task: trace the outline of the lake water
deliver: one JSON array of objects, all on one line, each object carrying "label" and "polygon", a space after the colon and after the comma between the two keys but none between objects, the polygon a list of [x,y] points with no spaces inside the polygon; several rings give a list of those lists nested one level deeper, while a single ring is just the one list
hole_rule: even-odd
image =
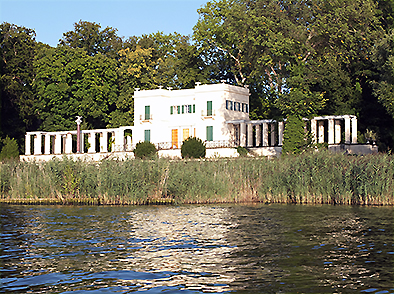
[{"label": "lake water", "polygon": [[312,206],[300,205],[221,205],[191,206],[140,206],[136,207],[64,206],[1,206],[1,293],[130,293],[134,292],[153,293],[205,293],[209,292],[260,293],[394,293],[394,256],[393,207]]}]

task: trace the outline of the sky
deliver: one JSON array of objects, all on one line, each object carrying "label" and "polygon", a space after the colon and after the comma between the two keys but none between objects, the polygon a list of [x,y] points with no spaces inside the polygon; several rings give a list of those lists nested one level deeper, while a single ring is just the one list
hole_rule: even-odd
[{"label": "sky", "polygon": [[197,9],[203,7],[208,0],[0,0],[0,22],[6,22],[32,29],[36,31],[36,41],[45,43],[51,46],[56,46],[64,33],[74,29],[74,24],[80,20],[99,23],[102,29],[108,26],[117,29],[118,36],[127,38],[131,36],[161,32],[167,34],[175,32],[185,35],[191,35],[193,31],[193,26],[197,23],[198,17]]}]

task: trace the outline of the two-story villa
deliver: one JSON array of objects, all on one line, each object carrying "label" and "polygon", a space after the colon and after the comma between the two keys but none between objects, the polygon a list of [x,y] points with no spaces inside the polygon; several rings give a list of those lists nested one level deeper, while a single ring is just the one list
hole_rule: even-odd
[{"label": "two-story villa", "polygon": [[[112,129],[105,129],[53,132],[26,132],[25,149],[25,155],[20,158],[24,160],[49,160],[55,157],[60,157],[65,154],[74,158],[86,158],[96,160],[113,156],[123,158],[133,156],[132,150],[138,142],[147,141],[154,143],[159,151],[159,156],[180,157],[180,148],[184,140],[191,136],[200,138],[205,142],[207,149],[207,156],[237,156],[237,152],[234,147],[241,146],[250,148],[255,154],[267,156],[277,156],[281,154],[285,122],[268,119],[264,120],[249,120],[249,91],[247,87],[235,86],[223,83],[203,85],[197,82],[195,88],[181,90],[163,89],[145,90],[135,89],[134,98],[134,126],[124,126]],[[357,144],[357,118],[351,114],[340,116],[320,116],[307,121],[305,126],[310,129],[313,138],[316,143],[327,143],[329,148],[334,151],[354,153],[368,153],[377,152],[377,146]]]},{"label": "two-story villa", "polygon": [[136,90],[134,97],[134,113],[133,142],[148,141],[158,145],[159,148],[179,148],[184,140],[191,136],[200,138],[206,141],[209,146],[215,144],[227,144],[232,143],[239,138],[239,131],[237,125],[229,124],[228,121],[241,120],[249,121],[249,92],[247,88],[234,86],[222,83],[223,84],[201,85],[197,85],[194,89],[176,90],[167,89],[145,90]]}]

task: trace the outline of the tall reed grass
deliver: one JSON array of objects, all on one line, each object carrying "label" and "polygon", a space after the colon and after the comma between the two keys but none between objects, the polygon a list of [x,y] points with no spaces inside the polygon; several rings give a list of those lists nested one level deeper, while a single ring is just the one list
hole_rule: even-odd
[{"label": "tall reed grass", "polygon": [[362,156],[349,156],[324,152],[319,152],[293,156],[286,156],[276,159],[252,158],[190,160],[170,160],[166,159],[144,160],[135,159],[122,161],[107,160],[97,163],[70,160],[66,158],[42,163],[11,162],[0,164],[0,201],[8,203],[39,203],[104,204],[148,204],[247,202],[320,204],[394,205],[394,156],[385,154]]}]

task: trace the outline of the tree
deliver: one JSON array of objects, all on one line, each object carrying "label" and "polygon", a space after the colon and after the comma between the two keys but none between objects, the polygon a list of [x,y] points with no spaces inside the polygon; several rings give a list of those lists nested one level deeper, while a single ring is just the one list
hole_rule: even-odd
[{"label": "tree", "polygon": [[[291,99],[283,97],[291,92],[289,83],[291,76],[299,71],[295,68],[302,68],[304,75],[309,76],[307,85],[305,81],[302,86],[303,91],[316,92],[317,95],[305,95],[305,104],[312,97],[321,100],[308,104],[316,108],[311,112],[318,112],[323,107],[320,94],[327,92],[323,84],[318,82],[323,69],[319,70],[319,67],[334,61],[339,65],[339,69],[349,75],[349,90],[342,94],[354,93],[361,84],[356,81],[365,78],[365,71],[358,67],[369,55],[369,49],[382,32],[376,13],[376,4],[371,0],[345,1],[314,1],[232,0],[211,1],[199,10],[200,18],[195,28],[194,35],[200,46],[205,47],[209,45],[212,51],[222,52],[231,62],[230,68],[236,84],[241,85],[253,83],[252,89],[251,104],[261,106],[261,112],[256,116],[261,116],[272,111],[266,111],[262,108],[280,105],[280,99]],[[340,97],[342,102],[348,101],[348,110],[357,107],[359,95],[354,97]],[[331,72],[336,67],[330,67]],[[331,105],[339,104],[333,101]],[[255,87],[261,91],[254,91]]]},{"label": "tree", "polygon": [[79,22],[74,24],[74,30],[63,33],[63,37],[59,40],[59,44],[65,46],[72,48],[81,48],[85,50],[89,56],[93,56],[99,53],[114,58],[117,56],[117,52],[122,48],[122,39],[117,36],[116,29],[108,27],[102,30],[100,24],[93,22],[84,21],[80,20]]},{"label": "tree", "polygon": [[110,118],[109,114],[115,109],[115,103],[118,91],[117,82],[117,65],[116,61],[99,53],[93,56],[89,56],[83,49],[74,49],[63,46],[59,46],[56,48],[43,48],[38,53],[34,61],[34,63],[37,73],[34,86],[38,100],[36,107],[38,115],[42,122],[40,129],[47,131],[54,131],[75,129],[75,118],[78,114],[83,117],[83,128],[105,128],[109,122]]},{"label": "tree", "polygon": [[308,144],[307,137],[305,132],[304,123],[301,116],[292,114],[288,116],[284,131],[283,138],[283,143],[282,154],[297,154],[301,153]]},{"label": "tree", "polygon": [[34,110],[35,96],[32,87],[32,82],[35,76],[34,72],[33,61],[36,47],[35,34],[34,30],[3,22],[0,26],[0,116],[0,136],[8,136],[17,139],[21,145],[24,139],[24,134],[26,130],[35,128],[35,115]]},{"label": "tree", "polygon": [[17,141],[13,138],[11,139],[7,136],[3,141],[4,146],[3,147],[0,153],[0,161],[3,161],[7,159],[15,159],[19,158],[19,153]]}]

